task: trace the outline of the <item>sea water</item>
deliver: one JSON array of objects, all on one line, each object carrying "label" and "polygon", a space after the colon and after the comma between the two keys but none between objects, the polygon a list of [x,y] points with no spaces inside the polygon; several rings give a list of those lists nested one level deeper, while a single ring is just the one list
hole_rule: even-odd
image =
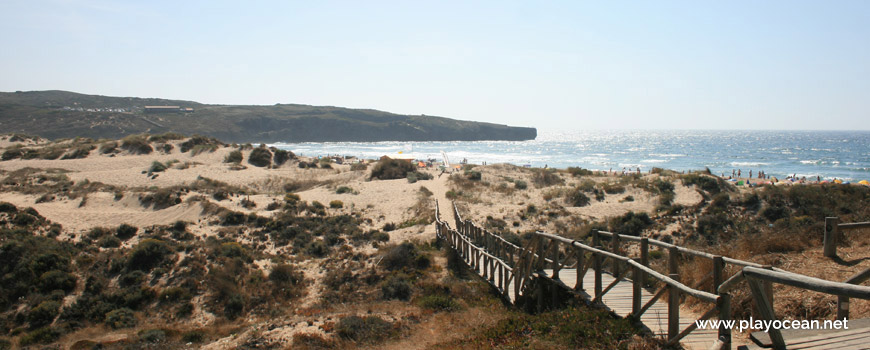
[{"label": "sea water", "polygon": [[305,156],[347,155],[362,158],[377,158],[385,156],[443,161],[442,150],[453,165],[465,160],[470,163],[481,164],[509,163],[520,166],[565,168],[570,166],[596,170],[635,171],[639,168],[645,172],[654,167],[681,171],[710,169],[714,174],[729,176],[739,170],[745,178],[752,169],[754,178],[759,170],[782,179],[789,176],[856,181],[870,179],[870,131],[707,131],[703,130],[607,131],[585,131],[539,132],[538,139],[529,141],[460,141],[438,142],[338,142],[316,143],[280,143],[272,145]]}]

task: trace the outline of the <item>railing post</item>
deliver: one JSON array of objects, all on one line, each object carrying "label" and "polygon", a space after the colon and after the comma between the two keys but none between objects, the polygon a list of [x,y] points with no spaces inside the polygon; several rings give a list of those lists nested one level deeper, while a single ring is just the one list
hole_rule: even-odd
[{"label": "railing post", "polygon": [[[759,281],[752,278],[748,278],[747,281],[750,287],[755,302],[759,312],[764,320],[768,320],[771,321],[776,320],[775,313],[767,295],[765,289]],[[771,327],[770,331],[768,333],[774,349],[781,350],[786,349],[784,340],[780,331],[778,328]]]},{"label": "railing post", "polygon": [[539,243],[537,254],[537,258],[535,266],[536,271],[543,271],[545,262],[545,243],[543,237],[538,235]]},{"label": "railing post", "polygon": [[824,245],[823,253],[825,257],[835,257],[837,256],[838,231],[839,217],[826,217],[825,220]]},{"label": "railing post", "polygon": [[[649,239],[645,237],[640,240],[640,263],[645,267],[649,267]],[[641,271],[640,277],[641,283],[645,284],[646,277],[645,272]]]},{"label": "railing post", "polygon": [[596,248],[600,248],[600,237],[599,232],[596,228],[591,231],[592,235],[592,246]]},{"label": "railing post", "polygon": [[838,296],[837,305],[837,314],[836,319],[841,320],[848,319],[849,315],[849,310],[850,298],[846,296]]},{"label": "railing post", "polygon": [[585,252],[580,248],[575,247],[577,259],[575,291],[579,291],[583,290],[583,276],[585,275],[585,271],[581,271],[584,267],[585,263],[584,261],[585,256]]},{"label": "railing post", "polygon": [[[593,252],[594,285],[594,289],[595,299],[600,300],[602,292],[602,269],[601,258],[599,254]],[[596,249],[600,249],[600,247],[596,247]]]},{"label": "railing post", "polygon": [[[668,307],[668,340],[675,338],[679,333],[679,312],[680,294],[679,289],[673,286],[669,286],[668,292],[669,296]],[[675,273],[672,273],[668,276],[675,281],[679,281],[679,275]]]},{"label": "railing post", "polygon": [[551,264],[553,271],[552,279],[559,280],[559,272],[560,268],[559,261],[559,246],[557,242],[553,240],[551,251],[551,258],[552,262]]},{"label": "railing post", "polygon": [[[620,253],[620,235],[616,233],[613,233],[612,238],[612,253],[619,255]],[[614,259],[613,262],[613,272],[614,276],[619,276],[621,268],[620,263]]]},{"label": "railing post", "polygon": [[632,265],[633,269],[632,300],[632,315],[638,315],[642,306],[641,304],[642,290],[643,281],[644,275],[642,269],[636,266]]},{"label": "railing post", "polygon": [[668,274],[679,274],[678,256],[679,252],[676,247],[669,247],[668,252],[668,259],[669,257],[668,266]]},{"label": "railing post", "polygon": [[[717,301],[717,305],[719,309],[719,320],[725,321],[731,319],[731,309],[730,302],[731,298],[729,293],[721,293]],[[720,323],[720,327],[718,331],[718,338],[723,341],[724,345],[720,350],[726,350],[731,349],[731,328],[726,327],[724,323]]]},{"label": "railing post", "polygon": [[712,289],[712,294],[718,294],[718,288],[721,283],[725,281],[723,279],[724,265],[724,261],[722,257],[718,255],[715,255],[712,260],[713,264],[712,277],[713,284]]},{"label": "railing post", "polygon": [[[774,304],[773,283],[769,281],[765,280],[762,283],[764,290],[766,297],[767,295],[768,302],[771,307],[771,310],[773,310]],[[763,268],[768,270],[772,270],[774,268],[770,265],[764,265]]]}]

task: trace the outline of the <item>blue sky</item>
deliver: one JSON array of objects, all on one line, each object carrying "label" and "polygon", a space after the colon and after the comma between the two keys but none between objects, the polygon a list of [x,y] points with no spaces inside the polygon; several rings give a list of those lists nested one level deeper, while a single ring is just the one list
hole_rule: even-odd
[{"label": "blue sky", "polygon": [[378,109],[397,113],[434,115],[547,129],[870,129],[870,1],[595,1],[533,2],[489,1],[297,1],[193,1],[7,0],[0,3],[0,91],[60,89],[92,94],[183,99],[209,103],[244,104],[295,103]]}]

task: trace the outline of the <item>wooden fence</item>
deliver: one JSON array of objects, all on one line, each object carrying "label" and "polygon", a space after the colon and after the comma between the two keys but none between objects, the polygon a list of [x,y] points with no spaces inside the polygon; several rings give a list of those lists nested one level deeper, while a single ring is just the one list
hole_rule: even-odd
[{"label": "wooden fence", "polygon": [[[838,318],[848,317],[848,298],[870,299],[870,287],[856,285],[870,278],[870,269],[854,276],[845,282],[833,282],[793,273],[769,266],[712,254],[652,239],[593,230],[591,246],[578,241],[542,232],[536,232],[524,247],[517,246],[475,224],[470,220],[463,220],[455,203],[453,207],[456,229],[452,229],[441,217],[436,201],[436,234],[454,248],[470,267],[496,288],[505,299],[515,302],[519,300],[534,301],[538,311],[549,305],[560,305],[560,295],[555,288],[547,289],[545,284],[575,293],[585,290],[582,279],[588,270],[595,274],[592,298],[593,303],[598,302],[621,281],[632,281],[632,311],[630,316],[638,319],[667,292],[668,296],[667,339],[669,344],[675,344],[696,329],[696,321],[680,330],[679,315],[682,296],[691,297],[711,306],[698,320],[706,320],[715,316],[721,320],[732,320],[730,291],[742,281],[747,281],[757,308],[762,317],[768,320],[776,320],[774,311],[773,286],[776,283],[838,296]],[[680,282],[679,260],[688,257],[710,259],[712,268],[690,287]],[[650,267],[650,246],[667,253],[667,273],[659,272]],[[731,349],[731,330],[723,326],[718,330],[717,349]],[[560,271],[567,268],[577,270],[574,288],[569,287],[560,280]],[[641,289],[647,287],[649,280],[658,281],[658,289],[646,303],[641,303]],[[785,344],[779,331],[771,328],[770,335],[775,349],[785,349]],[[605,287],[602,282],[602,272],[614,275],[614,281]],[[699,286],[712,281],[710,290],[698,290]],[[730,277],[726,271],[737,271]],[[626,249],[635,244],[637,249]]]},{"label": "wooden fence", "polygon": [[848,230],[864,228],[870,228],[870,222],[844,223],[840,223],[839,217],[826,217],[825,220],[824,243],[823,253],[825,257],[837,257],[837,245],[842,239],[842,232]]}]

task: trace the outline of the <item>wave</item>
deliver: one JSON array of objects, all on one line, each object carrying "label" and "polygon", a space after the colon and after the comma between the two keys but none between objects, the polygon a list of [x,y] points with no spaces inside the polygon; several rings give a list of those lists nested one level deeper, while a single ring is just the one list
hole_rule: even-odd
[{"label": "wave", "polygon": [[730,165],[737,167],[762,166],[766,166],[770,165],[770,163],[760,162],[731,162]]}]

